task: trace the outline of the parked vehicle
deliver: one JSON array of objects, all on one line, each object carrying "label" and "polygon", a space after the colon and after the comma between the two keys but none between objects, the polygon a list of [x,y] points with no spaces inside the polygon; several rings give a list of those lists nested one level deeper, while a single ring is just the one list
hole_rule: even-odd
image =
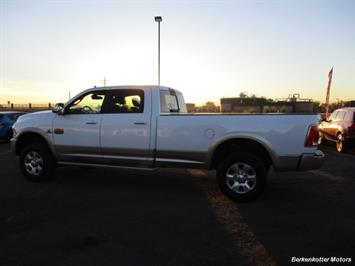
[{"label": "parked vehicle", "polygon": [[0,140],[10,141],[10,140],[12,136],[12,127],[18,117],[24,114],[24,112],[12,111],[7,111],[5,112],[0,112]]},{"label": "parked vehicle", "polygon": [[149,170],[159,167],[172,167],[216,169],[218,183],[223,193],[233,200],[246,201],[256,198],[265,188],[270,167],[278,171],[291,171],[315,169],[321,167],[324,155],[317,147],[318,137],[316,123],[319,119],[319,115],[253,114],[232,115],[214,114],[187,114],[183,95],[178,91],[166,87],[150,86],[94,87],[84,91],[65,104],[56,104],[52,112],[48,111],[34,113],[21,117],[13,127],[14,135],[12,146],[19,159],[20,168],[24,176],[33,181],[45,180],[51,177],[56,165],[101,166],[141,169]]},{"label": "parked vehicle", "polygon": [[330,140],[336,142],[336,149],[338,152],[342,152],[346,151],[348,147],[354,144],[355,136],[355,107],[350,107],[346,108],[336,109],[328,118],[321,122],[318,127],[319,135],[318,144],[321,144],[324,139]]}]

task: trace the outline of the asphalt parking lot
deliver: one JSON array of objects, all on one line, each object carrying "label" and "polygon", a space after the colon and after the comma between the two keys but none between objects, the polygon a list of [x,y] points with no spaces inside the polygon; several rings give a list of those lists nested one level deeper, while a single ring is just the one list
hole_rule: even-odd
[{"label": "asphalt parking lot", "polygon": [[245,204],[231,202],[221,195],[215,183],[214,172],[183,169],[166,169],[153,172],[144,172],[101,169],[82,170],[76,167],[63,167],[58,169],[55,180],[44,183],[30,183],[21,176],[15,159],[10,152],[8,144],[0,144],[0,265],[209,265],[291,265],[291,257],[342,257],[355,259],[355,153],[337,154],[333,147],[325,146],[320,147],[327,154],[324,166],[318,170],[306,172],[272,174],[266,192],[254,202]]}]

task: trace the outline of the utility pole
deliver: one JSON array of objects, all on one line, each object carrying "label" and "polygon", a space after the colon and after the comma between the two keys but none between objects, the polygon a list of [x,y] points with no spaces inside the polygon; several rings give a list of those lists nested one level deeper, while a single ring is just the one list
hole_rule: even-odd
[{"label": "utility pole", "polygon": [[106,78],[105,76],[103,80],[100,81],[103,83],[103,84],[105,88],[108,81]]},{"label": "utility pole", "polygon": [[69,90],[68,94],[69,96],[69,101],[71,98],[71,92]]},{"label": "utility pole", "polygon": [[156,16],[155,19],[156,22],[158,22],[158,86],[160,86],[160,22],[162,21],[162,17],[160,16]]}]

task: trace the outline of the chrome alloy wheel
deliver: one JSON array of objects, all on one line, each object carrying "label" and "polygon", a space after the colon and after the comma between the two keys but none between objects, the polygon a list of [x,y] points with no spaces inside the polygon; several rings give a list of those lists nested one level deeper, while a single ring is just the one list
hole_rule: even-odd
[{"label": "chrome alloy wheel", "polygon": [[43,159],[41,155],[37,152],[35,151],[31,151],[27,153],[24,159],[24,163],[26,171],[30,174],[36,176],[38,176],[42,174],[43,170]]},{"label": "chrome alloy wheel", "polygon": [[342,134],[338,134],[336,144],[336,148],[338,152],[342,152],[344,143],[343,142],[343,138]]},{"label": "chrome alloy wheel", "polygon": [[232,165],[227,169],[226,174],[226,182],[228,187],[235,192],[240,194],[244,194],[255,188],[257,180],[256,177],[256,173],[254,169],[249,165],[245,163],[236,163]]}]

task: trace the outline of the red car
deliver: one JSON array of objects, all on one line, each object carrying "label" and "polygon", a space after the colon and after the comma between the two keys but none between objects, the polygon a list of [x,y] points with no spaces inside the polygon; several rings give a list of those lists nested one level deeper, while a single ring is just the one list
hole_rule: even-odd
[{"label": "red car", "polygon": [[350,146],[354,144],[355,136],[355,107],[351,107],[345,108],[338,109],[333,112],[328,119],[321,122],[318,127],[319,135],[318,144],[321,144],[324,139],[330,140],[336,142],[336,148],[338,152],[344,152]]}]

